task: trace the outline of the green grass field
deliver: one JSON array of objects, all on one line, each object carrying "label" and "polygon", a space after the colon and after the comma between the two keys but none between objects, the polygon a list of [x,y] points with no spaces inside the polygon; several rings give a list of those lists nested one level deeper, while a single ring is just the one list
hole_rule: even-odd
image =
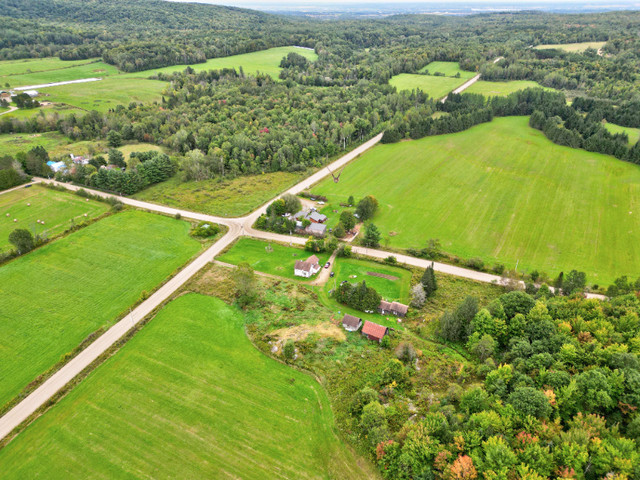
[{"label": "green grass field", "polygon": [[[15,110],[2,116],[4,118],[28,119],[33,117],[40,116],[46,117],[57,114],[61,117],[63,117],[71,113],[83,115],[84,114],[84,110],[68,105],[60,104],[51,104],[49,105],[42,105],[41,107],[32,109],[21,109]],[[45,101],[47,100],[43,99],[41,100]]]},{"label": "green grass field", "polygon": [[201,244],[189,237],[190,223],[162,216],[136,211],[127,211],[109,217],[16,259],[0,267],[0,336],[3,340],[0,352],[0,406],[10,400],[39,375],[58,362],[65,353],[69,352],[91,333],[102,327],[110,325],[116,318],[139,299],[142,291],[151,291],[201,249]]},{"label": "green grass field", "polygon": [[23,151],[25,152],[36,146],[41,145],[48,151],[58,147],[67,145],[70,141],[64,136],[57,132],[49,132],[40,134],[4,134],[0,135],[0,150],[3,155],[9,155],[13,156],[17,153]]},{"label": "green grass field", "polygon": [[610,123],[606,122],[605,121],[604,125],[606,129],[610,132],[614,134],[621,133],[626,133],[629,138],[629,145],[633,145],[637,143],[640,138],[640,129],[638,128],[625,127]]},{"label": "green grass field", "polygon": [[[291,46],[285,47],[278,47],[250,53],[211,59],[204,63],[193,64],[189,65],[196,71],[216,70],[226,68],[237,68],[242,67],[245,74],[255,74],[259,72],[269,75],[275,79],[277,79],[281,70],[279,66],[281,60],[289,53],[294,52],[312,61],[317,60],[317,55],[314,51],[302,48]],[[142,71],[127,75],[147,78],[160,72],[165,73],[182,72],[188,65],[176,65],[157,69]]]},{"label": "green grass field", "polygon": [[48,57],[44,58],[23,59],[13,60],[6,60],[0,61],[0,77],[14,76],[32,73],[65,69],[91,64],[99,61],[99,59],[93,59],[66,61],[61,60],[56,57]]},{"label": "green grass field", "polygon": [[[63,231],[71,226],[71,218],[77,223],[97,217],[108,210],[109,206],[105,203],[86,199],[70,193],[61,192],[36,185],[29,188],[22,188],[0,195],[0,252],[14,247],[8,241],[9,234],[16,228],[26,228],[34,234],[38,234],[50,237]],[[42,226],[35,221],[42,220],[46,223]]]},{"label": "green grass field", "polygon": [[336,436],[331,408],[324,389],[312,378],[267,357],[254,348],[245,335],[242,314],[215,298],[189,293],[170,303],[115,355],[102,365],[47,413],[0,451],[0,467],[4,478],[221,478],[261,479],[266,478],[341,479],[378,477],[372,467],[352,454],[346,445]]},{"label": "green grass field", "polygon": [[470,86],[465,91],[465,93],[474,93],[481,94],[488,97],[497,96],[505,96],[517,91],[529,88],[542,88],[548,91],[554,91],[554,89],[544,87],[534,81],[522,80],[503,82],[496,82],[479,80]]},{"label": "green grass field", "polygon": [[104,112],[120,104],[127,105],[132,102],[139,102],[146,103],[160,100],[162,92],[166,86],[166,82],[141,78],[134,78],[129,75],[106,77],[102,80],[93,82],[48,87],[39,89],[40,95],[37,100],[58,103],[62,103],[86,110],[95,110],[99,112]]},{"label": "green grass field", "polygon": [[286,172],[275,172],[260,175],[240,177],[230,180],[222,180],[216,179],[197,182],[181,182],[179,174],[166,181],[148,188],[134,195],[134,198],[142,200],[209,214],[230,217],[241,216],[255,209],[296,183],[301,178],[298,174]]},{"label": "green grass field", "polygon": [[[13,87],[27,86],[67,81],[86,78],[103,77],[111,75],[117,75],[119,72],[116,67],[99,61],[90,63],[86,61],[82,64],[77,64],[73,66],[64,65],[67,62],[61,62],[60,68],[38,71],[38,67],[34,65],[31,73],[26,72],[21,74],[15,74],[7,76],[0,74],[0,81],[3,85],[8,82]],[[0,73],[2,70],[2,65],[0,65]]]},{"label": "green grass field", "polygon": [[606,42],[583,42],[581,43],[557,44],[553,44],[539,45],[533,48],[542,50],[555,49],[561,50],[569,52],[583,52],[588,48],[592,48],[597,50],[604,46]]},{"label": "green grass field", "polygon": [[429,72],[430,75],[434,75],[436,73],[441,73],[448,77],[454,77],[458,74],[460,74],[460,78],[464,79],[468,79],[472,78],[477,74],[474,72],[466,71],[461,69],[458,62],[454,62],[434,61],[419,70],[419,73]]},{"label": "green grass field", "polygon": [[125,161],[129,160],[131,153],[136,152],[146,152],[151,151],[164,152],[164,149],[160,146],[148,143],[134,143],[130,144],[124,145],[118,148],[124,155]]},{"label": "green grass field", "polygon": [[[290,279],[295,279],[304,281],[306,279],[294,276],[294,265],[297,260],[305,260],[313,254],[302,249],[296,246],[287,246],[274,242],[269,242],[245,237],[241,237],[225,254],[216,257],[216,260],[236,265],[243,262],[249,263],[255,270],[266,273],[279,276]],[[320,253],[315,255],[319,258],[321,266],[325,264],[329,257],[329,253]],[[273,251],[267,250],[270,245]]]},{"label": "green grass field", "polygon": [[416,89],[420,89],[434,99],[440,99],[447,95],[453,90],[467,81],[463,78],[458,78],[439,76],[412,74],[403,73],[392,77],[389,82],[390,85],[395,87],[400,91],[404,90],[409,91]]},{"label": "green grass field", "polygon": [[381,207],[373,220],[394,247],[423,247],[429,238],[439,238],[445,251],[465,258],[480,257],[490,264],[498,261],[513,269],[518,262],[519,271],[541,270],[551,275],[574,268],[586,272],[591,283],[605,284],[623,273],[635,278],[640,270],[640,170],[637,166],[603,155],[555,145],[540,132],[530,128],[526,117],[497,118],[461,133],[426,138],[416,141],[376,146],[345,169],[339,184],[326,180],[313,189],[314,193],[325,195],[332,201],[345,201],[351,194],[357,199],[369,194],[376,195]]}]

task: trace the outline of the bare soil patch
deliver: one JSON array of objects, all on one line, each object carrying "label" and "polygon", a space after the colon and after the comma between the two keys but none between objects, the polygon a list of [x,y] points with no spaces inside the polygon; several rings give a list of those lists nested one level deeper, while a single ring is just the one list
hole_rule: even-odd
[{"label": "bare soil patch", "polygon": [[367,275],[378,277],[394,281],[398,280],[398,277],[386,274],[384,274],[376,272],[367,272]]}]

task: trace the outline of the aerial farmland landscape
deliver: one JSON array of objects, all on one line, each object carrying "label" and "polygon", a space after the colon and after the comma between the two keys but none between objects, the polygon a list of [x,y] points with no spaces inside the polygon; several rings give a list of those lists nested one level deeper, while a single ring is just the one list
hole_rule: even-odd
[{"label": "aerial farmland landscape", "polygon": [[148,478],[470,480],[640,480],[640,12],[634,3],[422,2],[406,3],[251,1],[79,0],[0,0],[0,479]]}]

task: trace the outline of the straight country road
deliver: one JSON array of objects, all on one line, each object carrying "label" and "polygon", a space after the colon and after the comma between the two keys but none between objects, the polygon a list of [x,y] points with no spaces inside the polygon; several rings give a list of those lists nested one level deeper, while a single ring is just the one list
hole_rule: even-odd
[{"label": "straight country road", "polygon": [[[75,357],[58,370],[34,391],[0,418],[0,440],[8,435],[18,426],[32,415],[60,390],[121,338],[133,327],[164,302],[192,277],[238,238],[245,236],[291,244],[304,245],[307,239],[300,237],[283,235],[254,229],[253,225],[258,217],[265,212],[270,201],[244,217],[232,218],[221,217],[174,208],[106,193],[42,178],[34,178],[34,182],[52,183],[74,191],[81,189],[105,198],[113,197],[125,204],[141,209],[171,215],[179,214],[185,218],[221,224],[228,227],[228,232],[220,239],[173,277],[127,316],[114,325]],[[450,265],[377,249],[353,246],[353,251],[358,254],[379,259],[395,256],[399,263],[422,268],[433,264],[435,271],[481,282],[499,284],[504,280],[498,276]],[[286,193],[296,194],[312,186],[327,176],[331,171],[336,172],[365,151],[374,146],[382,139],[380,134],[279,195]],[[590,298],[606,298],[601,295],[587,294]]]}]

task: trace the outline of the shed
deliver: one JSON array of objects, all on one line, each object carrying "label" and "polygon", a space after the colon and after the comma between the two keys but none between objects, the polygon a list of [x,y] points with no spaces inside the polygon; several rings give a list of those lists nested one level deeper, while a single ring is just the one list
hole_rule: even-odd
[{"label": "shed", "polygon": [[342,321],[343,328],[348,331],[351,332],[357,331],[362,325],[362,319],[349,314],[345,314]]}]

